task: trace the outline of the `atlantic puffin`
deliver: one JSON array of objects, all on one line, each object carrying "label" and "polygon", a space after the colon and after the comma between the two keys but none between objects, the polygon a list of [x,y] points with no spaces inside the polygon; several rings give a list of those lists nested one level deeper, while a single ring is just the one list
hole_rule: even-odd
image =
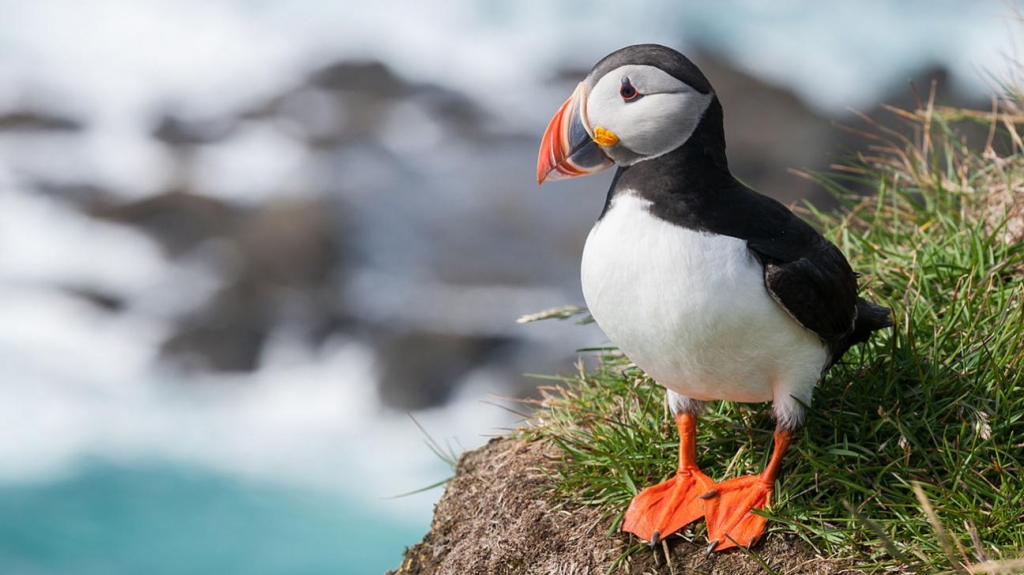
[{"label": "atlantic puffin", "polygon": [[[600,60],[553,117],[543,137],[537,167],[538,183],[592,174],[618,165],[603,210],[585,242],[581,268],[582,289],[589,311],[609,340],[645,373],[664,388],[680,435],[679,465],[673,478],[640,491],[624,514],[623,529],[653,544],[701,517],[706,517],[710,552],[756,543],[767,519],[750,511],[766,507],[786,452],[823,375],[852,345],[866,341],[872,332],[892,325],[889,309],[858,296],[857,276],[839,249],[782,204],[747,187],[731,174],[727,161],[722,106],[706,76],[687,57],[664,45],[644,44],[625,47]],[[763,473],[715,482],[696,463],[696,425],[706,401],[771,402],[776,425],[772,455]]]}]

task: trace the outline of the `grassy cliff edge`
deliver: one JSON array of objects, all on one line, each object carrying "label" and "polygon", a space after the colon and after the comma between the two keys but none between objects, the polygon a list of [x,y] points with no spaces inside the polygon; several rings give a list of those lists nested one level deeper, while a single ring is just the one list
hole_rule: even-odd
[{"label": "grassy cliff edge", "polygon": [[[927,102],[912,112],[893,109],[899,129],[869,123],[870,152],[826,176],[813,176],[843,201],[843,210],[830,214],[808,209],[807,216],[848,255],[869,297],[892,307],[896,326],[850,352],[822,382],[776,490],[766,541],[749,552],[739,550],[704,559],[705,529],[699,522],[653,550],[618,529],[625,506],[637,491],[674,473],[677,439],[661,390],[614,350],[601,350],[599,367],[552,380],[529,421],[511,437],[465,455],[436,512],[431,535],[409,551],[398,573],[805,573],[1024,573],[1024,425],[1024,144],[1015,127],[1024,121],[1017,98],[1005,98],[992,113],[944,109]],[[700,423],[698,446],[700,464],[715,480],[759,471],[766,461],[773,425],[764,406],[714,403]],[[864,198],[847,191],[852,184],[869,186],[878,193]],[[962,135],[973,130],[982,134],[976,143]]]}]

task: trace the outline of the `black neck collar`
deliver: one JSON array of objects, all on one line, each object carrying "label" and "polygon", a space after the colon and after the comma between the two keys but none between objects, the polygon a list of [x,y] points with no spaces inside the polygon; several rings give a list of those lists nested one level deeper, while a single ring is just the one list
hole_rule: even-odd
[{"label": "black neck collar", "polygon": [[631,190],[652,201],[656,202],[668,196],[699,194],[708,188],[717,189],[738,184],[729,171],[725,148],[722,107],[716,96],[711,102],[693,134],[683,145],[661,156],[619,168],[613,181],[609,196],[609,202],[617,191]]}]

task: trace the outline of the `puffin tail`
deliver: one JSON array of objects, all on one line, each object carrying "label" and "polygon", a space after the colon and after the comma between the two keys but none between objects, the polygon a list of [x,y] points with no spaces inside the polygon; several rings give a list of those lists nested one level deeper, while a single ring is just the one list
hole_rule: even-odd
[{"label": "puffin tail", "polygon": [[853,330],[833,344],[832,363],[837,362],[851,346],[867,341],[872,332],[893,326],[893,322],[891,318],[891,309],[871,302],[861,297],[857,297],[857,314]]}]

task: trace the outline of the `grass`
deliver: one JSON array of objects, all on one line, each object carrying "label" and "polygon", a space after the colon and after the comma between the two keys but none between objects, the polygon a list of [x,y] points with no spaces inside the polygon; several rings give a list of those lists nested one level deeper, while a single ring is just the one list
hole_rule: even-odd
[{"label": "grass", "polygon": [[[795,533],[825,556],[853,558],[860,569],[872,573],[1024,573],[1024,452],[1024,245],[1006,219],[1005,208],[1024,193],[1024,146],[1015,129],[1021,98],[1010,97],[991,113],[936,108],[930,100],[911,112],[894,110],[898,129],[869,123],[870,151],[828,176],[813,176],[843,201],[843,209],[831,214],[807,208],[807,215],[849,258],[868,297],[892,307],[895,326],[853,350],[824,379],[787,459],[769,514],[769,530]],[[599,351],[599,367],[552,380],[528,426],[518,432],[529,438],[551,440],[563,453],[551,487],[564,502],[602,506],[619,521],[629,501],[640,489],[669,477],[676,469],[677,435],[661,389],[613,349]],[[698,429],[698,463],[715,479],[759,472],[766,463],[774,426],[766,406],[712,402]],[[878,192],[866,198],[848,192],[853,185],[868,185]],[[984,142],[970,146],[961,134],[972,129],[982,134]],[[701,523],[683,535],[704,537]]]}]

